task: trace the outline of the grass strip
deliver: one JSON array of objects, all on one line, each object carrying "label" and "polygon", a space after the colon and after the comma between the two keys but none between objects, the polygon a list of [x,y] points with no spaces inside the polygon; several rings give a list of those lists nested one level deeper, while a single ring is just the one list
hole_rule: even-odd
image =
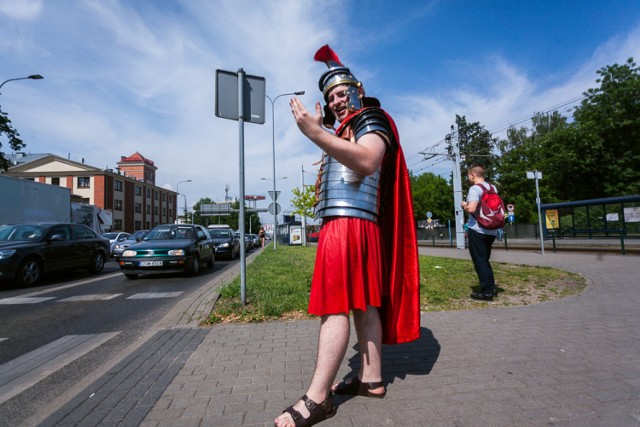
[{"label": "grass strip", "polygon": [[[551,268],[492,262],[500,295],[492,302],[480,302],[469,299],[469,294],[477,288],[477,277],[471,261],[431,256],[420,256],[420,279],[421,311],[432,311],[464,310],[533,304],[576,294],[586,287],[586,280],[581,275]],[[282,319],[311,318],[306,312],[316,251],[316,246],[281,246],[275,251],[268,247],[247,266],[246,285],[246,306],[241,305],[239,277],[221,288],[219,298],[206,324],[225,322],[258,322]]]}]

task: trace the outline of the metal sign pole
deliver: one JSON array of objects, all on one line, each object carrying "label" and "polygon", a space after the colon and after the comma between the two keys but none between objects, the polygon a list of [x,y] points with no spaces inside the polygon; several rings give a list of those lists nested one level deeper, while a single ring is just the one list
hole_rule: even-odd
[{"label": "metal sign pole", "polygon": [[239,175],[240,197],[239,227],[240,233],[240,274],[241,296],[241,302],[243,306],[246,305],[246,261],[245,256],[246,252],[245,243],[245,235],[244,216],[245,212],[244,205],[245,190],[244,173],[244,111],[243,107],[244,93],[243,89],[244,85],[244,72],[241,67],[238,71],[238,111],[239,133],[239,165],[240,171]]}]

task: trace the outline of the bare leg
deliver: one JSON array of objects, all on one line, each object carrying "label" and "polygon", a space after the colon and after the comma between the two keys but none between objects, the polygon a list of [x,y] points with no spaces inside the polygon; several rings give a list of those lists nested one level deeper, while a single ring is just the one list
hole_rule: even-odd
[{"label": "bare leg", "polygon": [[[323,402],[329,395],[331,385],[344,358],[349,340],[350,328],[348,316],[343,314],[323,316],[321,322],[316,365],[310,386],[306,393],[309,398],[318,404]],[[279,427],[293,427],[296,426],[288,413],[284,413],[275,420],[275,425]],[[300,412],[304,418],[308,418],[309,412],[301,400],[294,405],[294,409]]]},{"label": "bare leg", "polygon": [[[381,367],[382,361],[381,353],[382,349],[382,328],[379,313],[377,307],[368,306],[366,311],[354,310],[354,322],[361,354],[361,366],[358,377],[362,382],[377,382],[382,381]],[[380,387],[369,391],[373,393],[384,393],[384,387]],[[338,385],[335,383],[332,390]]]}]

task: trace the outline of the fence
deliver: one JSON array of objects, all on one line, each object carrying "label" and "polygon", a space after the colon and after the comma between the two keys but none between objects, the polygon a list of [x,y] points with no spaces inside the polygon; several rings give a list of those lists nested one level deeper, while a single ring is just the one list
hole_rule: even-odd
[{"label": "fence", "polygon": [[[544,240],[545,252],[570,251],[613,252],[624,254],[640,254],[640,236],[626,236],[623,232],[616,235],[590,236],[560,236],[552,235]],[[494,249],[514,250],[521,249],[535,250],[541,248],[538,225],[530,224],[520,224],[516,225],[508,225],[504,228],[503,239],[494,241]],[[437,246],[456,247],[455,228],[451,229],[451,237],[448,228],[436,228],[432,229],[418,229],[418,241],[421,246]]]}]

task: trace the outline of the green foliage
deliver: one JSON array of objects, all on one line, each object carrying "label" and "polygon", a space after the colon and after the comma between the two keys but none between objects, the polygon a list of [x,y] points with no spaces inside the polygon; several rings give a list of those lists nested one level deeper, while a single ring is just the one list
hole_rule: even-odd
[{"label": "green foliage", "polygon": [[[7,141],[12,151],[18,151],[26,146],[26,145],[20,138],[18,131],[13,126],[11,121],[8,117],[7,113],[3,112],[0,107],[0,149],[2,146],[2,139],[6,138]],[[1,149],[0,152],[0,171],[6,171],[10,165],[3,155]]]},{"label": "green foliage", "polygon": [[310,217],[311,218],[315,218],[314,206],[316,201],[315,186],[310,185],[306,186],[302,189],[296,187],[292,191],[294,196],[291,200],[293,207],[293,213],[302,216]]},{"label": "green foliage", "polygon": [[446,224],[448,220],[452,220],[455,215],[453,207],[453,188],[445,179],[432,173],[425,173],[420,176],[410,176],[412,191],[412,196],[414,204],[414,212],[416,217],[416,221],[426,219],[426,212],[432,212],[434,219],[439,219],[442,224]]}]

